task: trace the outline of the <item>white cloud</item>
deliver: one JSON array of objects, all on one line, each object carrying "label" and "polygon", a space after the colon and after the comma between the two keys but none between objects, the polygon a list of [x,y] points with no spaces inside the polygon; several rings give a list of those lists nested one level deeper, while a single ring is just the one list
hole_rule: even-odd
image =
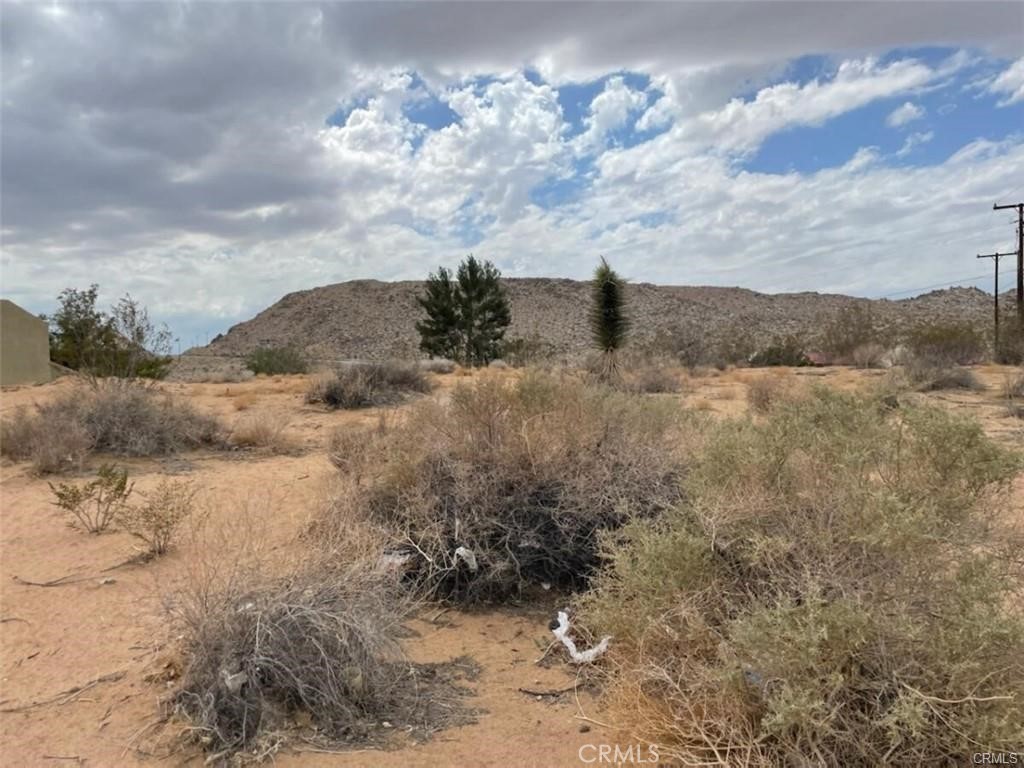
[{"label": "white cloud", "polygon": [[[356,277],[415,278],[474,249],[511,273],[586,277],[596,253],[607,252],[632,277],[674,283],[740,283],[770,289],[827,287],[868,292],[901,289],[958,274],[964,248],[992,232],[990,203],[1024,161],[1020,144],[975,144],[930,168],[891,168],[874,148],[852,151],[846,164],[810,174],[744,172],[737,161],[775,132],[797,125],[817,125],[882,98],[907,97],[941,84],[965,57],[932,67],[912,59],[881,64],[866,55],[933,44],[1019,56],[1019,10],[1007,3],[943,3],[924,13],[918,4],[714,4],[706,3],[494,4],[328,4],[194,3],[69,4],[58,23],[29,2],[4,7],[3,84],[3,291],[33,309],[47,310],[62,287],[100,282],[107,297],[129,290],[164,316],[195,316],[208,327],[258,311],[285,292]],[[571,139],[553,86],[533,84],[520,73],[531,67],[553,83],[585,82],[628,70],[647,75],[663,96],[655,100],[613,76],[592,104],[581,138]],[[435,132],[409,120],[403,108],[426,91],[412,72],[459,116],[457,122]],[[777,83],[794,57],[823,53],[847,58],[832,75],[807,83]],[[571,201],[547,211],[531,203],[531,191],[552,176],[570,183]],[[608,148],[608,137],[635,118],[638,130],[663,132],[639,146]],[[1018,63],[991,82],[1009,100],[1019,99]],[[932,257],[924,264],[892,260],[892,254],[927,243]],[[594,160],[586,179],[574,174],[582,145]],[[354,106],[342,127],[323,123],[339,105]]]},{"label": "white cloud", "polygon": [[841,63],[834,77],[824,81],[817,79],[803,85],[791,81],[761,89],[753,100],[732,99],[724,108],[703,113],[679,127],[685,137],[696,141],[713,142],[716,146],[733,150],[748,150],[756,147],[769,135],[786,127],[796,125],[820,125],[830,119],[881,98],[891,97],[928,84],[937,76],[937,71],[913,59],[903,59],[881,67],[873,57],[860,60],[848,60]]},{"label": "white cloud", "polygon": [[610,132],[626,126],[631,117],[647,104],[647,95],[628,86],[620,75],[608,79],[601,93],[596,96],[590,104],[589,113],[584,120],[586,130],[576,138],[575,144],[578,150],[585,153],[602,149]]},{"label": "white cloud", "polygon": [[1020,57],[997,77],[993,80],[988,89],[991,92],[1006,96],[999,102],[999,106],[1006,106],[1024,101],[1024,57]]},{"label": "white cloud", "polygon": [[903,144],[899,150],[894,153],[894,157],[901,158],[906,157],[918,147],[931,141],[934,137],[934,132],[928,131],[926,132],[915,132],[906,137]]},{"label": "white cloud", "polygon": [[925,113],[925,109],[909,101],[908,101],[891,112],[886,119],[886,124],[891,127],[898,128],[903,126],[910,122],[923,118]]}]

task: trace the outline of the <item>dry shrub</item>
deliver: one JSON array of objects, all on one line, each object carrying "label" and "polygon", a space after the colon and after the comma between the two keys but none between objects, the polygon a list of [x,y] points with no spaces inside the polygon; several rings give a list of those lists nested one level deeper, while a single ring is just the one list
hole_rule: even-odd
[{"label": "dry shrub", "polygon": [[1012,528],[1006,491],[1022,462],[987,439],[977,423],[931,407],[884,408],[877,400],[820,389],[797,401],[781,401],[761,423],[741,418],[716,425],[686,480],[687,501],[658,521],[635,521],[605,543],[609,564],[581,604],[583,618],[596,635],[610,634],[608,706],[631,736],[658,745],[661,756],[684,764],[906,766],[967,764],[974,752],[1018,750],[1024,741],[1024,622],[1018,602],[1024,582],[1021,530]]},{"label": "dry shrub", "polygon": [[[305,731],[301,740],[328,748],[334,745],[386,741],[399,731],[423,739],[439,728],[469,721],[457,698],[466,692],[455,685],[454,676],[442,665],[415,665],[402,659],[397,640],[405,633],[401,625],[414,606],[399,588],[395,578],[376,569],[364,560],[340,560],[335,552],[314,550],[298,567],[272,562],[247,530],[221,536],[220,545],[200,555],[185,584],[168,599],[175,632],[180,633],[183,664],[180,685],[173,699],[174,709],[190,723],[185,733],[211,754],[208,763],[239,753],[258,758],[273,754],[291,731]],[[196,533],[206,544],[214,537],[201,528]],[[390,721],[391,729],[382,729],[381,721]]]},{"label": "dry shrub", "polygon": [[904,374],[912,387],[922,392],[955,389],[981,391],[985,389],[984,384],[968,369],[940,358],[909,354],[904,359]]},{"label": "dry shrub", "polygon": [[0,454],[17,461],[30,460],[34,471],[39,474],[48,474],[81,470],[85,459],[93,448],[93,440],[85,425],[76,421],[64,422],[57,411],[45,409],[34,414],[25,408],[18,408],[12,416],[0,423]]},{"label": "dry shrub", "polygon": [[159,556],[166,553],[180,525],[192,515],[196,490],[187,482],[178,482],[162,480],[156,489],[148,493],[140,493],[145,501],[140,505],[123,505],[116,515],[117,523],[132,535],[142,540],[147,546],[146,553],[153,556]]},{"label": "dry shrub", "polygon": [[760,414],[766,414],[782,399],[787,396],[789,389],[788,383],[775,376],[761,376],[751,380],[747,386],[747,399],[750,409],[754,412]]},{"label": "dry shrub", "polygon": [[986,355],[986,344],[981,335],[972,327],[966,324],[932,324],[918,326],[909,332],[905,341],[906,346],[912,354],[933,364],[964,365],[980,362]]},{"label": "dry shrub", "polygon": [[854,366],[861,369],[874,369],[881,368],[886,355],[886,348],[882,345],[878,343],[868,343],[855,347],[850,355]]},{"label": "dry shrub", "polygon": [[501,599],[519,594],[527,584],[582,585],[597,561],[597,531],[616,527],[633,518],[657,515],[679,500],[681,467],[678,444],[684,412],[673,401],[648,399],[571,379],[529,371],[514,382],[484,375],[476,384],[456,388],[448,403],[420,402],[402,423],[381,432],[345,437],[350,445],[333,447],[337,465],[344,466],[350,486],[335,514],[363,516],[390,530],[394,545],[404,545],[416,560],[419,583],[434,596],[469,602]]},{"label": "dry shrub", "polygon": [[62,394],[53,400],[36,406],[34,414],[18,413],[5,429],[4,452],[14,458],[30,458],[39,473],[56,472],[79,466],[90,451],[95,451],[134,457],[164,455],[217,442],[219,427],[215,419],[199,412],[186,402],[175,399],[152,388],[118,380],[108,380],[95,387],[80,387]]},{"label": "dry shrub", "polygon": [[99,468],[96,479],[82,485],[75,485],[62,483],[56,486],[50,484],[51,490],[56,498],[54,504],[69,513],[80,526],[90,533],[102,533],[126,508],[128,499],[132,492],[134,484],[129,484],[127,471],[118,469],[111,465],[104,465]]},{"label": "dry shrub", "polygon": [[322,403],[331,408],[353,409],[394,403],[411,393],[424,393],[430,391],[431,385],[418,364],[393,361],[384,363],[362,363],[343,367],[332,373],[320,376],[313,380],[306,394],[306,402],[311,403]]},{"label": "dry shrub", "polygon": [[230,437],[230,442],[239,447],[262,448],[268,449],[273,453],[285,453],[293,448],[293,444],[286,431],[290,421],[286,413],[272,411],[261,411],[248,414],[238,419],[233,428]]},{"label": "dry shrub", "polygon": [[643,394],[666,393],[679,393],[682,388],[680,373],[677,369],[665,365],[647,364],[636,370],[629,371],[625,376],[625,383],[627,389]]},{"label": "dry shrub", "polygon": [[423,360],[419,362],[420,369],[425,372],[439,374],[450,374],[455,371],[456,365],[454,361],[443,358],[433,358],[428,360]]},{"label": "dry shrub", "polygon": [[205,749],[218,754],[262,746],[261,741],[284,728],[290,716],[304,711],[324,734],[339,742],[359,740],[376,720],[390,716],[389,703],[405,669],[398,663],[396,636],[401,616],[396,614],[388,591],[358,572],[325,578],[325,573],[313,570],[286,577],[235,585],[237,589],[210,595],[178,607],[185,637],[186,662],[176,700],[177,709],[189,719]]}]

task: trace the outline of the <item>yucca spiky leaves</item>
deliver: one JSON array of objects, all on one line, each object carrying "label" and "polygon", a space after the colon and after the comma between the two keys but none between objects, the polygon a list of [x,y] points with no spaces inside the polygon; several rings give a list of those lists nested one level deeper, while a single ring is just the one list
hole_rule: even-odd
[{"label": "yucca spiky leaves", "polygon": [[595,273],[592,286],[592,304],[590,314],[591,333],[594,341],[600,351],[607,354],[613,353],[624,345],[630,326],[625,307],[625,282],[609,265],[603,257]]}]

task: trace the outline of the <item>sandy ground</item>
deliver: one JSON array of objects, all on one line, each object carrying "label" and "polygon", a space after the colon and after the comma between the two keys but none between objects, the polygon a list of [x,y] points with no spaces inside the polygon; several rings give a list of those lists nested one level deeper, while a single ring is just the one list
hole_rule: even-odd
[{"label": "sandy ground", "polygon": [[[31,475],[28,465],[3,461],[0,478],[0,763],[13,766],[202,764],[202,756],[182,751],[161,760],[138,749],[149,742],[139,736],[157,716],[159,702],[172,684],[162,680],[170,648],[163,599],[189,573],[192,559],[185,543],[151,563],[117,567],[137,551],[134,539],[120,531],[92,537],[70,527],[55,507],[46,480]],[[468,704],[481,711],[477,723],[443,731],[424,744],[393,751],[362,751],[338,754],[284,750],[275,757],[281,766],[581,766],[579,747],[613,742],[614,734],[580,717],[602,719],[598,703],[587,691],[537,699],[518,690],[560,690],[573,685],[574,672],[564,665],[542,666],[534,663],[551,639],[547,626],[553,605],[473,613],[447,611],[431,623],[432,613],[410,624],[416,634],[405,642],[406,653],[417,661],[444,661],[468,654],[482,667]],[[276,457],[255,451],[191,453],[164,460],[131,461],[126,464],[141,491],[171,474],[194,482],[211,526],[258,528],[270,549],[295,547],[295,536],[324,501],[334,471],[323,452],[328,435],[336,427],[377,423],[379,410],[329,413],[304,404],[305,377],[258,378],[238,384],[165,384],[165,388],[229,423],[262,410],[288,414],[288,433],[297,450]],[[774,376],[793,381],[820,381],[843,388],[862,386],[880,373],[834,368],[790,370],[736,370],[688,380],[680,399],[689,407],[724,416],[746,409],[746,388],[753,377]],[[975,369],[988,390],[928,395],[946,407],[975,415],[994,439],[1024,448],[1024,421],[1008,417],[1001,389],[1011,369],[989,366]],[[64,380],[45,386],[5,390],[0,399],[0,419],[17,408],[46,400],[75,383]],[[445,398],[461,376],[441,376],[431,397]],[[1024,511],[1024,476],[1016,482],[1014,504]],[[42,583],[68,577],[57,586],[28,586],[24,581]]]}]

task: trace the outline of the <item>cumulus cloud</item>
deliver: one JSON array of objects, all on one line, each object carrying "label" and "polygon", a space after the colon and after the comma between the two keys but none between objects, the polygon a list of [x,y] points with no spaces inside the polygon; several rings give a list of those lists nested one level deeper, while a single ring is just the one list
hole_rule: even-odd
[{"label": "cumulus cloud", "polygon": [[908,101],[902,105],[893,110],[886,118],[886,124],[891,127],[898,128],[903,126],[910,122],[923,118],[926,109]]},{"label": "cumulus cloud", "polygon": [[609,133],[625,126],[630,119],[645,106],[647,99],[645,94],[628,86],[621,76],[615,76],[606,81],[603,91],[594,98],[590,105],[589,113],[585,119],[586,130],[576,139],[576,146],[583,152],[593,151],[603,147]]},{"label": "cumulus cloud", "polygon": [[[883,55],[894,48],[965,46],[1002,56],[1019,55],[1019,10],[1009,3],[867,4],[859,2],[726,4],[500,3],[277,4],[259,3],[6,4],[0,37],[2,62],[2,282],[4,293],[33,309],[46,310],[62,287],[99,282],[110,296],[129,290],[163,316],[215,328],[258,310],[287,291],[355,277],[414,278],[475,248],[511,273],[586,276],[598,251],[614,255],[632,277],[667,282],[745,282],[757,288],[811,288],[818,261],[836,288],[878,290],[948,275],[965,242],[935,243],[926,268],[871,270],[892,252],[952,228],[951,238],[967,237],[981,220],[965,208],[1008,187],[1020,145],[976,146],[931,168],[888,168],[876,150],[864,149],[837,167],[804,174],[758,174],[743,170],[736,160],[789,126],[816,125],[883,98],[905,97],[940,83],[951,67]],[[559,86],[607,79],[580,124],[570,129],[558,101]],[[809,83],[784,76],[794,57],[825,53],[835,66]],[[456,119],[436,130],[410,118],[409,105],[427,98],[450,109]],[[1019,60],[989,86],[1009,104],[1020,100]],[[558,205],[538,206],[532,192],[551,180],[571,188]],[[659,134],[634,146],[620,146],[613,138],[627,127]],[[622,72],[640,72],[652,82],[647,93],[630,86]],[[841,216],[819,203],[831,195]]]}]

